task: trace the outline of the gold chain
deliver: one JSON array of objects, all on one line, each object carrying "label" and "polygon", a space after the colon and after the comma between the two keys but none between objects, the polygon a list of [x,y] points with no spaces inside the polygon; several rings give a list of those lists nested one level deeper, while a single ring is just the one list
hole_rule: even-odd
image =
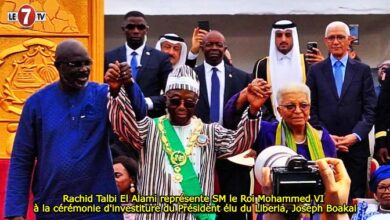
[{"label": "gold chain", "polygon": [[163,145],[163,148],[168,155],[169,160],[170,160],[173,167],[174,175],[174,180],[177,182],[181,182],[183,179],[182,175],[180,174],[181,168],[186,162],[188,158],[192,153],[193,152],[193,148],[197,139],[197,138],[201,132],[203,125],[200,119],[195,119],[197,124],[196,124],[195,128],[192,133],[187,144],[187,146],[185,149],[185,155],[183,152],[179,151],[174,151],[169,144],[165,129],[163,125],[163,121],[168,118],[167,115],[166,115],[159,118],[159,122],[157,126],[160,132],[162,145]]}]

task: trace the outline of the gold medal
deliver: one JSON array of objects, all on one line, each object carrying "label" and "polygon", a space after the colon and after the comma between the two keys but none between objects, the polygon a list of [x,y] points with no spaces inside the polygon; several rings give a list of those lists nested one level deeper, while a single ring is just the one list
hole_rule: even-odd
[{"label": "gold medal", "polygon": [[187,160],[187,157],[185,153],[180,151],[174,151],[171,156],[170,159],[171,159],[171,163],[175,166],[181,166],[185,164]]},{"label": "gold medal", "polygon": [[202,147],[206,146],[208,142],[208,137],[204,134],[200,134],[199,136],[198,134],[197,141],[198,145]]},{"label": "gold medal", "polygon": [[183,178],[183,176],[179,173],[175,173],[173,176],[174,181],[178,183],[182,182]]}]

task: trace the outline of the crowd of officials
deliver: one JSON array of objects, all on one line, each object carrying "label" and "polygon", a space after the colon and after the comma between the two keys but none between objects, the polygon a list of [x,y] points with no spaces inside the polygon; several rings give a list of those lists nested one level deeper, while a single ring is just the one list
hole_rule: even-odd
[{"label": "crowd of officials", "polygon": [[[219,194],[228,195],[250,195],[250,166],[231,161],[231,156],[241,154],[245,157],[256,157],[263,149],[275,145],[285,145],[309,160],[316,160],[325,184],[325,202],[334,205],[347,204],[353,198],[366,197],[368,161],[370,155],[368,134],[374,126],[376,139],[374,156],[383,166],[370,188],[378,195],[390,194],[386,165],[390,160],[389,148],[390,144],[390,61],[384,61],[378,68],[378,88],[374,87],[370,67],[352,56],[351,38],[348,26],[339,20],[329,23],[324,32],[324,42],[328,50],[326,58],[317,47],[313,47],[305,53],[300,52],[297,25],[289,20],[276,21],[272,26],[269,53],[254,63],[253,73],[247,73],[235,67],[224,36],[220,31],[194,28],[190,47],[177,34],[167,33],[162,35],[154,48],[147,45],[146,38],[149,28],[146,18],[141,12],[131,11],[124,16],[121,27],[125,36],[125,44],[105,53],[104,71],[106,84],[98,84],[88,80],[92,61],[85,47],[77,40],[65,40],[57,46],[54,63],[61,79],[31,96],[25,104],[14,143],[8,179],[5,209],[5,217],[12,220],[25,219],[29,200],[30,186],[33,192],[37,219],[230,219],[252,219],[248,213],[167,213],[128,213],[102,212],[79,213],[71,212],[56,213],[42,210],[43,206],[53,207],[60,204],[67,205],[62,196],[99,195],[146,195],[194,196]],[[323,219],[348,219],[348,214],[323,214]],[[204,54],[204,61],[196,67],[199,52]],[[387,210],[386,199],[375,197],[384,203],[379,210]],[[89,205],[88,200],[77,205]],[[123,205],[135,205],[128,201]]]}]

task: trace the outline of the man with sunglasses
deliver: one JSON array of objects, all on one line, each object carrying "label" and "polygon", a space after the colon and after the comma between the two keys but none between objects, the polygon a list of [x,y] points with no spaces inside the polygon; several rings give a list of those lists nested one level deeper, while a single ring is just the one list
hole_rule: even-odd
[{"label": "man with sunglasses", "polygon": [[[198,196],[203,195],[209,198],[214,194],[214,167],[217,159],[232,156],[249,148],[252,144],[259,129],[259,111],[266,98],[261,96],[263,90],[255,83],[248,85],[248,101],[250,105],[243,115],[237,130],[229,130],[216,123],[205,123],[195,116],[195,108],[200,96],[200,87],[197,75],[189,66],[182,66],[177,68],[169,75],[165,91],[167,110],[168,114],[158,118],[153,119],[149,117],[136,121],[131,103],[136,97],[131,95],[127,98],[126,93],[121,85],[111,86],[110,91],[116,91],[120,90],[117,97],[111,97],[109,102],[110,118],[115,132],[123,139],[139,150],[141,155],[137,185],[139,194],[145,196],[151,195],[158,196]],[[158,213],[137,213],[136,219],[205,219],[210,220],[215,219],[215,212],[222,212],[222,207],[212,206],[210,202],[205,202],[207,207],[215,207],[215,211],[204,213],[193,213],[177,211],[173,213],[162,212]],[[114,69],[109,69],[113,76],[121,74]],[[196,207],[202,204],[192,204]]]},{"label": "man with sunglasses", "polygon": [[[130,11],[125,16],[121,27],[126,39],[124,45],[105,53],[105,63],[104,70],[106,73],[110,63],[122,62],[126,62],[130,65],[133,78],[137,83],[144,94],[148,110],[147,114],[151,117],[158,117],[165,114],[165,102],[164,98],[161,94],[164,89],[168,74],[172,71],[172,65],[168,55],[160,51],[146,45],[146,36],[149,29],[144,14],[138,11]],[[129,147],[119,140],[111,131],[110,140],[110,146],[112,151],[113,157],[120,155],[125,155],[138,160],[138,153],[132,150],[133,148]]]},{"label": "man with sunglasses", "polygon": [[[107,203],[98,202],[95,195],[119,197],[115,182],[108,142],[108,132],[109,128],[107,106],[108,86],[88,81],[91,69],[91,59],[85,47],[77,40],[67,40],[60,43],[56,48],[54,64],[58,71],[60,80],[47,86],[30,97],[25,103],[14,142],[8,179],[5,212],[5,218],[16,220],[25,219],[28,205],[31,182],[34,199],[34,211],[37,219],[123,219],[123,215],[103,212],[103,208]],[[126,75],[121,79],[129,81],[130,67],[124,63],[119,70]],[[101,209],[90,212],[84,213],[76,208],[85,210],[92,205]],[[65,212],[56,212],[56,208],[64,210],[70,210]],[[113,205],[119,205],[119,201],[115,201]],[[147,108],[143,108],[144,116]]]},{"label": "man with sunglasses", "polygon": [[146,45],[146,36],[149,29],[144,14],[138,11],[129,11],[124,17],[123,23],[121,27],[126,38],[126,43],[122,46],[105,53],[105,73],[108,68],[109,63],[122,62],[126,61],[130,65],[133,77],[141,89],[145,96],[145,100],[148,108],[148,115],[151,117],[158,117],[164,114],[165,104],[164,99],[160,92],[164,90],[168,74],[172,71],[172,65],[168,55]]},{"label": "man with sunglasses", "polygon": [[371,74],[370,67],[367,65],[349,58],[348,53],[348,49],[352,39],[350,35],[349,26],[340,21],[330,22],[326,28],[324,42],[328,49],[330,56],[325,60],[311,66],[308,75],[307,83],[310,88],[312,93],[311,100],[311,117],[310,122],[314,125],[321,125],[329,130],[338,150],[338,157],[343,160],[352,181],[351,185],[350,198],[364,197],[367,180],[367,160],[370,153],[369,149],[368,134],[372,128],[375,119],[376,96],[374,91],[373,80]]}]

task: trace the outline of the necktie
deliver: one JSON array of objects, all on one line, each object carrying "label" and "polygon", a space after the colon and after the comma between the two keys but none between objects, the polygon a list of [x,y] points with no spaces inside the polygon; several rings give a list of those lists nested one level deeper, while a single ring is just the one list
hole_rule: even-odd
[{"label": "necktie", "polygon": [[137,54],[135,51],[131,53],[132,58],[131,59],[130,65],[131,65],[132,76],[134,80],[135,80],[137,76],[137,73],[138,69],[137,71],[138,64],[136,56],[137,56]]},{"label": "necktie", "polygon": [[210,121],[213,122],[219,122],[219,118],[220,100],[220,83],[219,78],[217,74],[218,69],[214,67],[213,66],[212,71],[213,71],[211,79],[211,96],[210,115]]},{"label": "necktie", "polygon": [[340,98],[342,88],[343,80],[343,76],[342,67],[343,65],[341,61],[336,61],[334,65],[335,72],[334,73],[335,81],[338,95]]}]

